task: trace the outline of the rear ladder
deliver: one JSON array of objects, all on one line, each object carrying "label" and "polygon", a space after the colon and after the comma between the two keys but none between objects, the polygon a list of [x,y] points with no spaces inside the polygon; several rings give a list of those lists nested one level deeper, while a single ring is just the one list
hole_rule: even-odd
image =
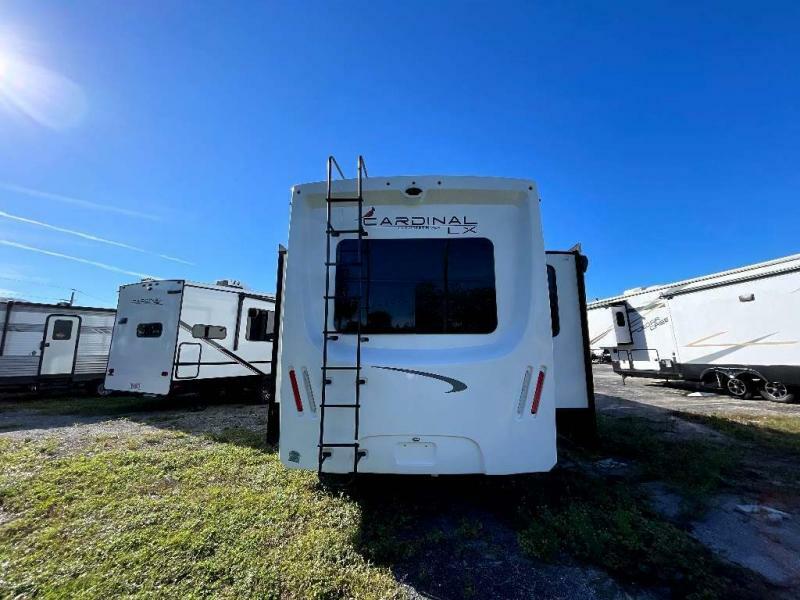
[{"label": "rear ladder", "polygon": [[[334,166],[344,180],[342,170],[333,156],[329,156],[327,163],[326,222],[326,255],[325,266],[326,270],[324,304],[323,349],[319,442],[318,447],[318,473],[321,475],[324,461],[331,456],[333,448],[353,448],[353,474],[358,473],[358,463],[366,453],[360,449],[359,434],[360,388],[366,382],[361,376],[361,344],[367,340],[362,334],[363,258],[362,254],[363,238],[368,235],[363,226],[363,207],[362,178],[367,177],[367,170],[362,156],[358,156],[357,167],[358,172],[356,197],[334,197],[332,193],[332,170]],[[336,297],[331,294],[331,268],[336,266],[336,262],[332,261],[332,238],[343,235],[358,235],[357,261],[359,285],[356,313],[357,317],[355,359],[354,365],[330,366],[328,362],[328,344],[339,340],[343,334],[329,329],[330,317],[330,304]],[[345,409],[353,411],[354,421],[354,432],[352,441],[331,441],[325,439],[325,423],[326,409]],[[332,373],[337,371],[345,372],[350,371],[354,373],[354,404],[328,403],[326,391],[328,386],[334,382]],[[356,229],[334,229],[332,222],[332,205],[341,203],[353,204],[357,207],[358,225]]]}]

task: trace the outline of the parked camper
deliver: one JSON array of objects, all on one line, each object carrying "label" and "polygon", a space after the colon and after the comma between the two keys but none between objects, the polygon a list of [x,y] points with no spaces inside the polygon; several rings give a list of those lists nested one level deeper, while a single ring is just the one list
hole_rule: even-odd
[{"label": "parked camper", "polygon": [[625,376],[641,376],[700,382],[740,398],[759,396],[775,401],[792,402],[800,383],[800,330],[794,317],[800,304],[800,254],[671,284],[631,290],[622,295],[588,304],[588,314],[592,347],[610,349],[615,372]]},{"label": "parked camper", "polygon": [[122,286],[119,291],[118,307],[106,377],[106,389],[157,395],[174,393],[242,389],[263,390],[266,378],[271,375],[271,357],[274,332],[274,296],[247,290],[236,282],[221,281],[214,285],[178,280],[145,280],[139,283]]},{"label": "parked camper", "polygon": [[[280,458],[286,466],[329,473],[508,474],[551,470],[556,461],[556,409],[561,369],[555,363],[547,264],[541,231],[538,194],[534,182],[511,179],[437,176],[365,178],[366,168],[359,158],[357,179],[332,182],[333,158],[328,162],[328,182],[298,185],[292,189],[289,246],[286,260],[277,373],[278,396],[280,400]],[[560,329],[565,348],[583,336],[578,291],[583,264],[576,254],[550,257],[565,298],[574,289],[561,314]],[[581,350],[571,373],[565,365],[564,378],[581,378],[585,384],[571,390],[582,398],[564,399],[564,406],[589,409],[591,386],[586,379],[585,351]]]},{"label": "parked camper", "polygon": [[33,390],[79,384],[104,394],[103,382],[108,356],[115,311],[111,309],[73,306],[66,304],[46,304],[8,300],[0,303],[0,387],[8,389],[23,388]]}]

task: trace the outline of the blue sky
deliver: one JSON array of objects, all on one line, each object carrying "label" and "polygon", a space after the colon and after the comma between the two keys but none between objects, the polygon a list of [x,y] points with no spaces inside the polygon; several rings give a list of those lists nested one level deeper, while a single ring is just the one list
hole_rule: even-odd
[{"label": "blue sky", "polygon": [[800,5],[795,3],[557,2],[135,2],[0,1],[0,292],[45,301],[66,297],[74,286],[81,304],[114,305],[117,287],[144,274],[209,281],[224,277],[239,278],[255,289],[273,290],[276,246],[287,236],[289,186],[323,178],[325,157],[331,152],[348,166],[363,152],[372,174],[474,174],[533,178],[539,183],[547,247],[562,250],[579,241],[590,259],[586,293],[591,297],[611,295],[629,287],[669,281],[798,252],[797,227],[800,215]]}]

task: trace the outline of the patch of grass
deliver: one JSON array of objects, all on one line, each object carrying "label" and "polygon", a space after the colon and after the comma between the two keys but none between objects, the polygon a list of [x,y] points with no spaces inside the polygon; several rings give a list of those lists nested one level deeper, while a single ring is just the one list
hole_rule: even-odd
[{"label": "patch of grass", "polygon": [[684,531],[662,520],[648,509],[646,501],[639,497],[633,486],[623,482],[612,483],[591,475],[563,472],[550,479],[548,487],[525,493],[520,503],[519,516],[523,525],[519,534],[520,544],[527,553],[541,560],[552,561],[563,553],[605,569],[627,582],[669,587],[674,597],[709,597],[726,596],[725,591],[734,589],[733,581],[727,580],[719,565],[706,549]]},{"label": "patch of grass", "polygon": [[685,419],[706,425],[737,440],[782,453],[789,453],[793,455],[800,455],[800,416],[788,415],[760,415],[748,413],[719,413],[711,415],[702,415],[694,414],[680,415]]},{"label": "patch of grass", "polygon": [[726,478],[734,474],[741,458],[741,448],[703,439],[692,439],[671,435],[657,424],[649,420],[633,417],[619,418],[600,415],[598,419],[598,431],[602,453],[635,460],[643,475],[647,479],[663,481],[675,487],[689,502],[693,509],[700,509],[704,502],[722,486]]},{"label": "patch of grass", "polygon": [[0,597],[118,597],[339,598],[343,597],[392,598],[403,594],[388,570],[370,565],[356,549],[361,516],[360,507],[340,494],[324,493],[316,483],[315,473],[284,470],[274,452],[252,447],[254,438],[239,430],[225,432],[215,444],[203,438],[176,433],[160,435],[156,446],[144,438],[135,447],[103,437],[81,455],[53,456],[54,443],[0,441],[0,509],[14,517],[0,527],[0,562],[3,566]]}]

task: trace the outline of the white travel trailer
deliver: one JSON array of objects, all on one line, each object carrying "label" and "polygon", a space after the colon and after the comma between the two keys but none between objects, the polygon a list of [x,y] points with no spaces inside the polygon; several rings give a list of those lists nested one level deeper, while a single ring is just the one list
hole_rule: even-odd
[{"label": "white travel trailer", "polygon": [[624,376],[640,376],[700,382],[742,398],[758,395],[773,401],[792,401],[800,383],[800,321],[796,318],[800,305],[800,254],[670,284],[630,290],[619,296],[593,302],[587,306],[592,349],[609,348],[615,371]]},{"label": "white travel trailer", "polygon": [[[541,231],[538,194],[534,182],[514,179],[438,176],[361,178],[366,172],[359,158],[359,179],[331,182],[332,157],[326,182],[299,185],[292,188],[289,245],[282,291],[277,382],[280,405],[280,457],[285,466],[334,473],[460,474],[509,474],[551,470],[556,461],[556,429],[557,381],[562,372],[555,363],[547,264]],[[578,289],[584,265],[575,253],[553,258],[554,270],[564,267],[563,290]],[[581,350],[574,373],[564,374],[585,381],[573,405],[587,413],[592,407],[585,355]],[[562,314],[560,328],[566,348],[571,334],[586,337],[579,310],[574,311],[575,326]],[[581,306],[577,295],[565,306]]]},{"label": "white travel trailer", "polygon": [[103,392],[102,384],[107,362],[115,311],[111,309],[71,306],[67,304],[47,304],[8,300],[0,304],[0,388],[26,388],[31,390],[77,384]]},{"label": "white travel trailer", "polygon": [[210,392],[222,389],[252,389],[260,394],[271,371],[272,342],[274,337],[274,296],[243,289],[238,282],[221,281],[214,285],[178,280],[145,280],[139,283],[122,286],[119,291],[117,314],[106,375],[106,389],[157,395],[188,392]]}]

